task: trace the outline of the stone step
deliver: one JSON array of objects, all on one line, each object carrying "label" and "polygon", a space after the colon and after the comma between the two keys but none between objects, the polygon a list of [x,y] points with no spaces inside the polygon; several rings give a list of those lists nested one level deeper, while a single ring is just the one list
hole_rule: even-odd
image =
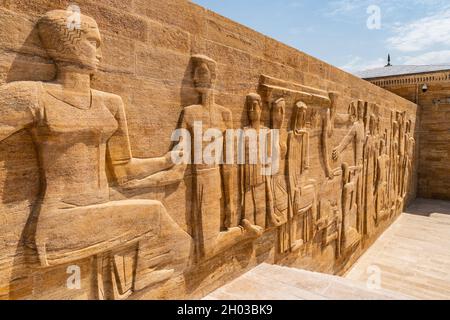
[{"label": "stone step", "polygon": [[402,294],[380,289],[369,289],[362,283],[335,276],[286,267],[266,264],[262,264],[232,282],[208,295],[205,299],[208,300],[408,300],[413,298]]}]

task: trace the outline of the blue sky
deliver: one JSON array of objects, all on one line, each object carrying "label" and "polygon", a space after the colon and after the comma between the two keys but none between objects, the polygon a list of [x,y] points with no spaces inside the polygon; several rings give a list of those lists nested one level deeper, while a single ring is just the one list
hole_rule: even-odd
[{"label": "blue sky", "polygon": [[336,66],[352,72],[384,66],[386,64],[387,54],[391,54],[393,64],[450,64],[450,0],[444,0],[266,0],[192,0],[196,3],[258,31]]}]

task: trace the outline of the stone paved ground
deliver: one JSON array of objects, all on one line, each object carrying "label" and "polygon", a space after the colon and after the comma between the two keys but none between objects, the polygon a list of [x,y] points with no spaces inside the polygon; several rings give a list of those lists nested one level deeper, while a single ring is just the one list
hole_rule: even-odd
[{"label": "stone paved ground", "polygon": [[411,298],[401,294],[387,291],[388,290],[371,290],[367,288],[365,284],[339,277],[297,269],[266,264],[262,264],[234,281],[219,289],[207,296],[204,300],[403,300]]},{"label": "stone paved ground", "polygon": [[[259,266],[227,285],[210,294],[206,299],[219,300],[223,299],[238,300],[256,299],[291,300],[354,299],[450,299],[450,202],[442,201],[418,199],[379,239],[362,257],[347,274],[344,278],[289,268],[264,264]],[[381,279],[381,289],[369,289],[367,284],[373,284],[377,279]]]},{"label": "stone paved ground", "polygon": [[371,272],[378,268],[381,272],[381,284],[382,288],[398,292],[421,299],[450,299],[450,202],[433,200],[418,199],[413,204],[377,241],[355,265],[347,274],[346,278],[354,281],[367,282]]}]

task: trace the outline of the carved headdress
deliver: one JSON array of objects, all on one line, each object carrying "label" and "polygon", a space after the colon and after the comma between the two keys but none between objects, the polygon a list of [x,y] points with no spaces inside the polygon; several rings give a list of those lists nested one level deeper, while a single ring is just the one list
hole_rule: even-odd
[{"label": "carved headdress", "polygon": [[98,27],[96,21],[92,18],[85,15],[67,10],[54,10],[46,13],[38,22],[38,29],[40,38],[43,45],[50,57],[59,62],[62,61],[67,61],[72,62],[73,58],[79,56],[79,44],[84,39],[87,34],[94,32],[99,36]]},{"label": "carved headdress", "polygon": [[205,55],[198,54],[200,55],[193,55],[192,58],[194,69],[202,65],[202,64],[206,65],[210,73],[212,81],[214,81],[217,77],[217,63],[211,58]]}]

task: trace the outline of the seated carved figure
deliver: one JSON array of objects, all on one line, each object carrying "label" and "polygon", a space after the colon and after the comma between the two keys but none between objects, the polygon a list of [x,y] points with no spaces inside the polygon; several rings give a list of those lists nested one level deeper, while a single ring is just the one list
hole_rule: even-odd
[{"label": "seated carved figure", "polygon": [[54,82],[19,82],[7,84],[0,89],[0,142],[22,129],[28,130],[32,136],[37,151],[43,187],[37,208],[33,214],[36,219],[34,240],[41,267],[55,266],[110,252],[113,257],[115,251],[133,245],[138,246],[137,270],[134,290],[168,279],[175,271],[170,267],[159,270],[156,260],[162,257],[151,257],[155,246],[165,248],[163,256],[168,258],[162,264],[166,266],[172,263],[182,269],[187,260],[190,251],[191,239],[170,217],[159,201],[141,200],[109,201],[109,187],[106,171],[108,166],[117,183],[125,187],[137,187],[160,186],[182,180],[184,169],[172,165],[171,152],[164,157],[152,159],[136,159],[132,157],[124,107],[121,97],[92,89],[89,77],[96,72],[101,57],[100,48],[101,40],[97,24],[92,18],[82,15],[80,28],[69,29],[66,24],[67,12],[56,10],[48,13],[39,20],[38,28],[42,43],[57,66],[57,76]]}]

